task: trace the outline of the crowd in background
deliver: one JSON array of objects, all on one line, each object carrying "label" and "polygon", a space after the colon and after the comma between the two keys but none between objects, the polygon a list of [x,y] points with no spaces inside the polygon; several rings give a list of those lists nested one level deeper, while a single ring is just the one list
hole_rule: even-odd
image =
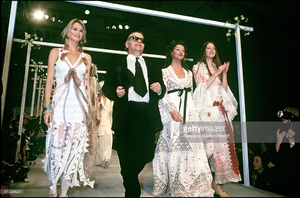
[{"label": "crowd in background", "polygon": [[[290,197],[299,197],[299,176],[295,176],[299,174],[299,135],[297,137],[297,132],[299,133],[299,113],[297,109],[290,107],[288,107],[283,110],[281,115],[278,115],[282,121],[269,123],[266,124],[267,128],[260,125],[260,136],[254,141],[248,136],[248,153],[249,167],[250,185],[257,188]],[[235,129],[235,138],[236,150],[240,164],[240,172],[243,173],[242,145],[240,129],[240,123],[235,123],[234,127]],[[247,129],[247,134],[255,133],[255,131]],[[244,184],[244,181],[240,182]]]},{"label": "crowd in background", "polygon": [[[19,123],[20,115],[15,118],[11,118],[9,122],[4,125],[1,135],[1,147],[2,145],[1,154],[1,185],[8,185],[13,182],[28,181],[28,177],[27,174],[30,169],[29,165],[33,165],[38,155],[44,152],[46,134],[45,129],[43,124],[39,124],[39,116],[34,117],[24,114],[22,132],[19,136]],[[19,143],[19,149],[17,152],[17,145]]]}]

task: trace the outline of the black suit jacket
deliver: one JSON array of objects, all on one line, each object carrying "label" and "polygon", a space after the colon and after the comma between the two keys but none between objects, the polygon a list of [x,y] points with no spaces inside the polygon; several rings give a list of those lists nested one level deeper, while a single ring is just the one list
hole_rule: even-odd
[{"label": "black suit jacket", "polygon": [[[128,110],[128,88],[133,85],[133,80],[134,76],[127,68],[126,55],[125,57],[110,64],[106,74],[104,84],[102,90],[108,99],[114,101],[113,110],[113,117],[112,130],[116,130],[121,129]],[[156,132],[162,130],[162,124],[160,115],[158,107],[158,101],[165,95],[166,88],[163,82],[162,75],[161,66],[155,64],[149,59],[144,58],[147,66],[149,86],[155,82],[159,82],[161,86],[162,90],[161,94],[159,95],[151,90],[149,88],[149,98],[150,96],[148,112],[144,112],[148,114],[148,121],[149,127],[153,128]],[[117,86],[123,86],[126,92],[126,94],[121,98],[117,96],[116,92]]]}]

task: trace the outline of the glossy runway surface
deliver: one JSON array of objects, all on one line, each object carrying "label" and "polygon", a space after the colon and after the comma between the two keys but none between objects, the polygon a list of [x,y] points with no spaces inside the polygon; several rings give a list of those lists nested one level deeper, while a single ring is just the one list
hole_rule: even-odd
[{"label": "glossy runway surface", "polygon": [[[76,187],[70,188],[68,193],[70,197],[124,197],[124,189],[122,183],[122,179],[120,173],[120,168],[117,153],[115,150],[113,150],[111,164],[107,169],[99,166],[95,166],[92,168],[93,180],[95,180],[95,184],[94,189],[89,187],[83,188]],[[28,182],[17,182],[10,185],[11,190],[21,190],[22,193],[17,193],[11,194],[11,197],[48,197],[50,182],[43,171],[42,166],[43,165],[42,160],[44,158],[44,154],[40,154],[31,166],[29,164],[30,170],[28,173]],[[235,183],[231,183],[223,186],[224,189],[230,197],[283,197],[276,194],[251,187],[245,186],[243,184]],[[149,197],[152,191],[153,187],[153,178],[151,162],[145,166],[144,170],[140,173],[140,180],[142,188],[142,197]]]}]

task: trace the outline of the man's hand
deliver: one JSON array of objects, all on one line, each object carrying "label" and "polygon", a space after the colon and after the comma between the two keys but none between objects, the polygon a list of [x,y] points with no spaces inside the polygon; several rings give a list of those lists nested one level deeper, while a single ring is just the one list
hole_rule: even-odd
[{"label": "man's hand", "polygon": [[154,82],[156,83],[152,83],[150,86],[150,88],[153,92],[158,93],[161,91],[161,86],[159,82]]},{"label": "man's hand", "polygon": [[125,90],[122,86],[118,86],[116,90],[116,92],[119,97],[123,97],[125,94]]}]

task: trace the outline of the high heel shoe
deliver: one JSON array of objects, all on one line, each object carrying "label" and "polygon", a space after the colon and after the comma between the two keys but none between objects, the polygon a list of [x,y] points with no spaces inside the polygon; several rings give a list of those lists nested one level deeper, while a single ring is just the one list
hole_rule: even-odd
[{"label": "high heel shoe", "polygon": [[57,192],[56,191],[50,190],[49,193],[49,197],[57,197]]},{"label": "high heel shoe", "polygon": [[219,195],[221,197],[229,197],[229,195],[222,189],[221,185],[217,184],[215,184],[213,188],[215,190],[215,194]]},{"label": "high heel shoe", "polygon": [[104,168],[108,168],[110,164],[110,160],[105,162]]}]

